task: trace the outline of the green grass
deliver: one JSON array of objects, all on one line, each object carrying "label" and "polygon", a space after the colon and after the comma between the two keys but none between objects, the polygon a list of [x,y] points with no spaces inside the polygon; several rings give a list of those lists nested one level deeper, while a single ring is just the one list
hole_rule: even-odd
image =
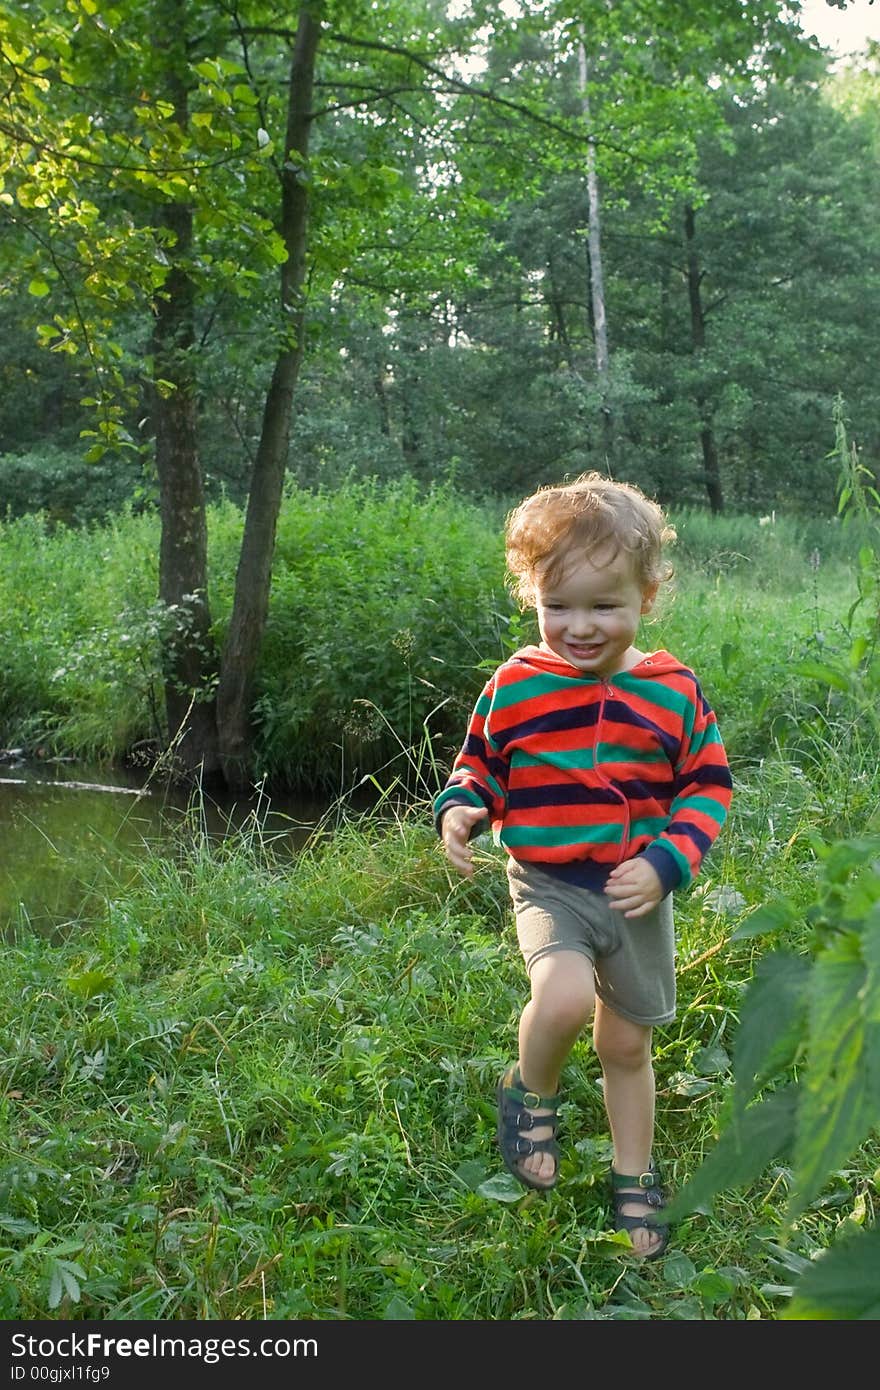
[{"label": "green grass", "polygon": [[[331,493],[288,489],[279,521],[269,620],[261,656],[255,704],[258,772],[273,781],[336,793],[367,777],[409,767],[399,750],[419,744],[426,726],[436,758],[450,761],[486,670],[530,632],[530,617],[516,613],[505,588],[501,536],[503,507],[478,506],[445,487],[424,491],[409,483],[352,482]],[[158,522],[154,516],[122,514],[106,525],[73,530],[30,516],[1,523],[0,606],[6,619],[0,661],[0,746],[40,747],[109,763],[163,734],[159,638],[166,621],[155,599]],[[789,733],[793,703],[804,698],[792,665],[838,644],[853,585],[850,563],[856,539],[832,520],[801,523],[691,512],[677,516],[676,583],[643,633],[646,644],[667,646],[698,671],[733,752],[762,757]],[[227,503],[210,511],[210,599],[219,643],[229,615],[242,523],[241,511]]]},{"label": "green grass", "polygon": [[[669,1255],[653,1266],[638,1265],[609,1234],[605,1182],[610,1144],[590,1042],[578,1043],[566,1070],[561,1182],[553,1195],[525,1193],[505,1174],[494,1146],[494,1081],[512,1053],[525,987],[497,854],[482,851],[473,881],[451,879],[421,805],[399,818],[351,818],[340,808],[291,868],[278,862],[256,825],[210,847],[195,828],[176,854],[148,856],[135,883],[107,898],[103,912],[46,940],[21,927],[0,958],[5,997],[18,1000],[2,1063],[0,1316],[5,1318],[194,1319],[773,1319],[782,1305],[794,1262],[814,1256],[873,1199],[877,1151],[834,1179],[789,1237],[781,1226],[787,1172],[774,1168],[752,1190],[724,1195],[710,1215],[690,1218],[675,1230]],[[657,1033],[658,1153],[674,1186],[681,1184],[711,1145],[729,1085],[729,1058],[740,1002],[758,947],[728,940],[736,920],[781,887],[809,901],[810,866],[804,835],[817,820],[813,797],[781,763],[770,787],[760,778],[740,786],[733,820],[694,891],[679,900],[679,1019]]]},{"label": "green grass", "polygon": [[[561,1182],[553,1194],[525,1193],[503,1170],[494,1143],[494,1082],[512,1054],[526,988],[497,852],[481,847],[472,882],[451,875],[430,825],[428,805],[483,673],[522,632],[487,603],[498,562],[479,550],[489,519],[456,512],[462,551],[480,555],[480,564],[449,577],[442,536],[417,547],[446,504],[401,490],[337,499],[345,523],[325,545],[327,499],[289,499],[263,691],[280,690],[295,644],[294,614],[306,614],[311,660],[340,673],[339,696],[322,732],[328,748],[363,699],[383,738],[356,744],[385,800],[369,817],[356,817],[342,797],[292,866],[278,857],[257,818],[219,845],[201,834],[197,813],[173,851],[155,849],[50,938],[20,922],[0,954],[0,983],[11,1010],[0,1074],[0,1318],[87,1319],[775,1320],[798,1271],[853,1225],[872,1223],[880,1179],[880,1144],[865,1144],[791,1228],[784,1223],[790,1170],[780,1165],[676,1227],[664,1260],[640,1266],[610,1234],[606,1176],[611,1146],[589,1039],[577,1044],[564,1075]],[[680,518],[679,578],[643,645],[666,645],[694,666],[720,718],[736,779],[732,815],[693,890],[677,895],[679,1014],[656,1034],[657,1155],[676,1190],[712,1148],[731,1096],[730,1061],[744,995],[764,942],[731,934],[752,909],[784,893],[804,916],[816,896],[812,837],[863,833],[880,807],[876,723],[844,691],[805,679],[796,668],[808,656],[846,662],[852,583],[833,523],[817,569],[817,536],[744,519],[708,521]],[[123,517],[111,530],[51,535],[31,520],[8,526],[3,598],[14,627],[0,684],[6,728],[94,729],[113,703],[120,721],[92,747],[111,756],[138,725],[138,693],[112,612],[133,614],[149,586],[151,523]],[[448,693],[457,692],[448,734],[422,724],[439,693],[420,684],[436,640],[449,655]],[[391,527],[407,552],[392,575],[402,599],[392,605],[388,538],[356,585],[347,540]],[[382,620],[387,663],[358,694],[351,652]],[[218,612],[228,582],[237,518],[227,509],[216,528]],[[336,627],[319,619],[330,594],[365,597]],[[297,748],[293,723],[279,716],[272,730],[279,767]],[[318,726],[297,711],[314,744]],[[127,671],[131,703],[118,699]]]}]

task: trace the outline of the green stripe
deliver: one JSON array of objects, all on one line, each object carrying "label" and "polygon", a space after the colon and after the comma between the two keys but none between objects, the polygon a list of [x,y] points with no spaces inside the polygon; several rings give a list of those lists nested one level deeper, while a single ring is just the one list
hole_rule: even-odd
[{"label": "green stripe", "polygon": [[621,762],[650,763],[666,763],[666,756],[663,750],[638,750],[622,745],[599,743],[597,756],[593,749],[549,750],[543,757],[532,757],[521,753],[519,749],[513,749],[510,766],[520,768],[548,766],[565,770],[580,771],[593,769],[597,763],[606,764]]},{"label": "green stripe", "polygon": [[518,846],[551,847],[567,845],[607,843],[618,844],[621,840],[621,825],[603,826],[573,825],[558,827],[519,826],[507,826],[502,830],[501,841],[504,845],[514,847]]},{"label": "green stripe", "polygon": [[493,700],[493,707],[500,710],[525,701],[556,693],[561,689],[571,688],[572,683],[571,679],[543,672],[531,677],[496,688]]},{"label": "green stripe", "polygon": [[433,811],[436,819],[445,804],[453,797],[460,801],[463,797],[469,803],[485,811],[485,804],[479,796],[469,788],[463,786],[447,788],[437,796],[433,804]]},{"label": "green stripe", "polygon": [[522,754],[519,749],[514,749],[511,758],[511,767],[523,768],[548,766],[568,770],[588,770],[594,767],[594,751],[590,749],[580,749],[560,751],[550,750],[543,757],[532,757]]},{"label": "green stripe", "polygon": [[630,837],[635,838],[641,835],[646,835],[654,838],[663,832],[669,824],[669,816],[662,816],[658,817],[646,817],[631,821],[630,829]]},{"label": "green stripe", "polygon": [[459,762],[455,770],[455,774],[457,778],[464,774],[469,774],[479,783],[485,782],[498,798],[505,800],[505,794],[497,781],[484,769],[478,769],[464,762]]},{"label": "green stripe", "polygon": [[642,763],[667,762],[666,753],[661,749],[651,751],[637,749],[619,744],[599,743],[599,761],[603,763],[618,762],[633,762]]},{"label": "green stripe", "polygon": [[683,716],[685,710],[694,708],[692,699],[687,692],[672,689],[654,680],[634,677],[628,672],[613,678],[613,684],[618,686],[622,691],[630,691],[649,703],[674,712]]},{"label": "green stripe", "polygon": [[727,816],[727,811],[725,806],[717,801],[708,797],[700,796],[690,796],[673,801],[671,810],[673,815],[680,811],[687,811],[692,808],[700,811],[709,816],[721,826],[725,823]]}]

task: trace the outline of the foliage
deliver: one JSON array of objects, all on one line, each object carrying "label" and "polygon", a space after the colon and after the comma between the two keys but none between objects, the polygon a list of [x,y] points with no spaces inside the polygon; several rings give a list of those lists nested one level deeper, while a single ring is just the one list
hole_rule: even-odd
[{"label": "foliage", "polygon": [[[42,938],[20,923],[0,957],[3,989],[19,1001],[2,1063],[2,1121],[8,1141],[0,1166],[0,1316],[18,1319],[145,1319],[718,1320],[774,1319],[785,1301],[779,1273],[833,1242],[841,1208],[817,1205],[806,1213],[791,1251],[781,1250],[781,1185],[754,1204],[720,1198],[715,1216],[682,1223],[661,1266],[638,1265],[608,1228],[606,1177],[610,1146],[591,1048],[578,1043],[565,1076],[562,1182],[550,1200],[526,1194],[503,1173],[494,1144],[494,1083],[509,1054],[525,986],[511,931],[503,872],[494,851],[481,852],[475,880],[451,882],[422,802],[403,818],[353,818],[340,802],[290,866],[282,843],[264,835],[259,816],[218,845],[202,835],[198,810],[164,850],[156,848],[85,918]],[[680,1020],[658,1034],[659,1146],[672,1180],[695,1166],[728,1086],[729,1042],[752,959],[748,941],[729,943],[730,923],[743,913],[734,887],[757,858],[734,834],[696,892],[680,903]],[[843,1208],[858,1213],[859,1177],[849,1173],[836,1191]],[[772,872],[774,855],[756,856]]]},{"label": "foliage", "polygon": [[[880,821],[875,808],[863,817],[859,836],[830,840],[813,831],[808,842],[815,862],[811,900],[805,909],[786,896],[775,896],[745,919],[733,939],[774,932],[791,942],[763,957],[746,992],[733,1054],[733,1089],[719,1141],[677,1200],[681,1214],[707,1205],[722,1187],[754,1181],[774,1159],[788,1164],[786,1226],[790,1232],[812,1202],[876,1132],[880,1110]],[[845,524],[852,516],[873,531],[873,544],[860,547],[857,560],[857,598],[849,610],[849,646],[841,658],[802,663],[800,675],[824,684],[838,699],[823,715],[825,759],[831,744],[837,757],[849,748],[847,772],[851,777],[855,751],[864,749],[875,780],[880,742],[877,696],[880,686],[875,651],[878,629],[877,591],[880,574],[880,498],[848,442],[841,402],[837,414],[837,454],[840,464],[840,509]],[[839,1240],[815,1268],[801,1269],[786,1317],[871,1319],[880,1309],[880,1248],[864,1202]],[[856,728],[863,733],[860,745],[851,736]],[[818,739],[815,723],[805,731]],[[861,632],[855,621],[861,614],[865,620]],[[862,1224],[869,1228],[853,1239]]]},{"label": "foliage", "polygon": [[[475,503],[455,487],[347,480],[315,491],[289,485],[280,516],[269,622],[258,673],[257,713],[261,770],[276,783],[339,790],[388,766],[410,775],[404,750],[421,741],[426,724],[437,765],[449,763],[489,664],[529,637],[529,615],[516,613],[505,586],[501,537],[505,502]],[[680,536],[674,554],[679,575],[645,632],[653,646],[666,645],[701,672],[734,755],[753,764],[779,746],[797,746],[828,815],[859,814],[871,782],[845,781],[841,760],[819,754],[809,727],[826,707],[796,667],[849,641],[846,631],[852,528],[831,520],[808,523],[783,516],[761,519],[685,511],[673,515]],[[0,745],[50,744],[58,751],[116,759],[141,740],[155,741],[162,731],[160,637],[176,616],[154,600],[156,517],[128,512],[80,532],[30,516],[1,524],[5,563],[0,586],[8,639],[0,656]],[[211,600],[220,639],[229,610],[242,524],[241,510],[228,501],[211,508]]]},{"label": "foliage", "polygon": [[[834,393],[844,389],[869,457],[876,453],[877,419],[869,361],[876,310],[876,165],[869,102],[844,102],[775,0],[750,6],[747,25],[738,3],[538,5],[513,18],[499,4],[478,4],[452,22],[441,5],[327,6],[314,137],[306,363],[289,463],[298,482],[331,485],[356,470],[368,476],[448,477],[479,492],[520,490],[600,461],[603,450],[585,290],[584,127],[576,54],[582,31],[590,35],[592,125],[604,202],[604,246],[612,352],[611,398],[624,467],[674,504],[702,500],[695,395],[710,400],[729,499],[738,508],[831,504],[821,436]],[[31,442],[35,397],[45,433],[67,443],[72,429],[88,428],[95,456],[151,448],[149,301],[162,290],[173,259],[162,214],[169,199],[192,200],[195,244],[185,265],[195,287],[200,433],[209,493],[246,497],[278,330],[276,201],[286,32],[267,22],[260,0],[249,0],[232,29],[213,7],[188,0],[190,124],[183,128],[163,95],[162,8],[118,3],[108,19],[49,0],[0,9],[0,36],[6,73],[2,203],[17,291],[0,302],[10,348],[1,363],[8,407],[0,427],[8,451]],[[681,221],[685,201],[696,203],[709,341],[698,362],[691,351]],[[33,333],[51,356],[34,365]],[[94,515],[84,497],[73,513]]]},{"label": "foliage", "polygon": [[51,524],[79,525],[107,519],[111,513],[119,512],[138,493],[143,504],[146,490],[141,477],[141,467],[103,461],[92,465],[84,462],[79,451],[71,447],[63,449],[51,444],[43,444],[23,453],[0,456],[0,475],[3,502],[8,516],[20,516],[40,511]]}]

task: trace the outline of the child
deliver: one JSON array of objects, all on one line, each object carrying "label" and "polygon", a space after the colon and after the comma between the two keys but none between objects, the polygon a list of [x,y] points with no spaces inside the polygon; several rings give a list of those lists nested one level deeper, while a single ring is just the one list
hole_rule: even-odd
[{"label": "child", "polygon": [[541,488],[506,519],[506,559],[521,601],[536,607],[541,643],[521,649],[495,671],[476,704],[462,749],[433,808],[447,857],[462,875],[473,874],[470,840],[490,823],[495,838],[505,849],[519,944],[530,978],[531,996],[519,1020],[519,1059],[498,1083],[498,1143],[506,1166],[527,1188],[552,1189],[558,1177],[557,1115],[559,1074],[579,1034],[591,1018],[613,1147],[610,1178],[616,1229],[628,1231],[640,1257],[654,1259],[666,1248],[669,1230],[656,1219],[665,1200],[652,1154],[655,1090],[651,1053],[652,1028],[675,1017],[675,989],[672,891],[691,882],[725,820],[731,797],[731,778],[715,718],[692,671],[662,649],[646,655],[634,645],[642,615],[649,614],[661,583],[672,576],[662,550],[676,537],[659,507],[637,488],[590,473],[565,486]]}]

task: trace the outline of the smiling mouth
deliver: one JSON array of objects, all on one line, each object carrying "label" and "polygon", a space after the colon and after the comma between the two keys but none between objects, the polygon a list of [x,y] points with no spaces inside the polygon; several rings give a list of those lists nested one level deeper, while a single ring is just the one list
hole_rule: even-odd
[{"label": "smiling mouth", "polygon": [[576,643],[568,642],[568,648],[573,654],[581,658],[588,658],[597,655],[602,649],[602,644],[590,644]]}]

